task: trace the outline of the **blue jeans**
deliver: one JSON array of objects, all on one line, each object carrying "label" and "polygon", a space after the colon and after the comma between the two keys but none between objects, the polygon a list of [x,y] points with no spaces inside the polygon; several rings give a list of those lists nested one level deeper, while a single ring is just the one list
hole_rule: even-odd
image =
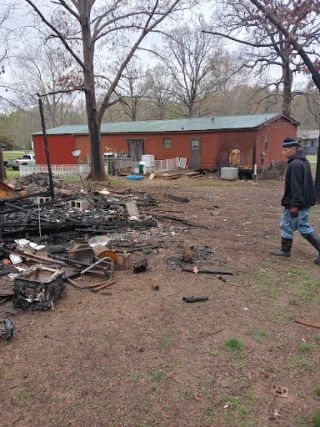
[{"label": "blue jeans", "polygon": [[284,209],[284,210],[281,216],[280,225],[281,235],[283,238],[292,239],[295,231],[299,230],[300,234],[305,238],[305,236],[313,232],[314,230],[309,224],[310,208],[298,211],[299,214],[297,218],[291,218],[289,209]]}]

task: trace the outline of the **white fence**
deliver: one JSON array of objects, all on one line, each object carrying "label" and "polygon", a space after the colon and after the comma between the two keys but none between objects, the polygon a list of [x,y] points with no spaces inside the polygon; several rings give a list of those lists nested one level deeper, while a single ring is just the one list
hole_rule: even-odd
[{"label": "white fence", "polygon": [[[176,158],[161,160],[155,160],[154,162],[154,166],[150,166],[146,168],[148,172],[153,172],[158,173],[167,171],[179,168],[183,168],[183,170],[186,166],[187,160],[186,158]],[[139,173],[139,163],[141,162],[132,162],[132,172]]]},{"label": "white fence", "polygon": [[[52,165],[51,168],[53,174],[65,178],[69,179],[70,178],[74,178],[82,176],[84,177],[88,175],[90,171],[90,166],[86,164],[82,164],[78,165]],[[48,169],[46,165],[38,165],[34,166],[20,166],[20,178],[35,173],[48,172]],[[108,174],[108,166],[106,163],[105,168]]]},{"label": "white fence", "polygon": [[[77,165],[52,165],[51,168],[53,174],[67,179],[79,177],[86,177],[90,171],[90,166],[87,164],[81,164]],[[152,171],[156,173],[163,172],[179,168],[186,168],[187,158],[177,158],[162,160],[154,160],[154,167],[148,169],[148,171]],[[34,166],[20,166],[20,178],[35,173],[48,172],[48,169],[46,165],[38,165]],[[118,163],[114,164],[114,168],[129,167],[131,166],[133,172],[139,172],[139,162],[132,162],[131,159],[113,159],[118,161]],[[111,161],[111,158],[109,161],[105,163],[105,170],[108,175]]]},{"label": "white fence", "polygon": [[172,169],[183,168],[183,170],[186,166],[187,160],[186,158],[180,158],[176,158],[163,160],[155,160],[154,172],[157,173],[172,170]]}]

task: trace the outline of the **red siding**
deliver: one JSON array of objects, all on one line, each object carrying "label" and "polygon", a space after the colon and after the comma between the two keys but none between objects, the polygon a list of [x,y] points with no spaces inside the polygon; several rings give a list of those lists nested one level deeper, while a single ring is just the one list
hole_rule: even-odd
[{"label": "red siding", "polygon": [[[190,138],[200,138],[202,147],[202,167],[217,169],[228,164],[231,149],[239,149],[241,154],[240,163],[250,165],[256,162],[259,168],[261,164],[261,153],[265,152],[263,167],[269,166],[271,160],[278,162],[284,159],[282,155],[282,141],[287,136],[296,137],[297,126],[283,117],[264,126],[258,130],[242,130],[207,132],[148,134],[129,134],[101,135],[101,142],[102,152],[106,152],[106,147],[113,149],[120,153],[121,151],[128,152],[127,139],[145,139],[145,154],[154,154],[156,160],[183,157],[187,158],[187,164],[190,165]],[[57,135],[48,135],[49,148],[52,164],[75,164],[76,160],[70,153],[76,149],[81,149],[80,161],[86,163],[90,154],[89,136]],[[43,165],[46,161],[43,140],[42,136],[34,136],[34,144],[37,163]],[[163,138],[172,138],[172,148],[163,148]],[[266,135],[268,139],[267,151],[265,145]],[[256,159],[251,158],[256,149]]]},{"label": "red siding", "polygon": [[[76,164],[76,159],[71,153],[75,150],[74,137],[71,135],[47,135],[49,152],[50,156],[50,160],[52,165],[70,164]],[[47,164],[46,157],[43,136],[35,135],[33,138],[34,146],[34,150],[36,158],[36,162],[38,165]]]},{"label": "red siding", "polygon": [[[294,123],[290,122],[283,118],[281,118],[265,126],[258,131],[257,140],[257,150],[256,154],[257,160],[257,164],[261,166],[261,153],[265,152],[264,161],[262,167],[268,166],[272,160],[276,163],[282,160],[286,160],[282,154],[282,147],[283,141],[285,137],[291,137],[296,138],[297,134],[297,127]],[[269,149],[265,150],[266,146],[265,144],[266,140],[266,136],[268,139],[268,148]]]}]

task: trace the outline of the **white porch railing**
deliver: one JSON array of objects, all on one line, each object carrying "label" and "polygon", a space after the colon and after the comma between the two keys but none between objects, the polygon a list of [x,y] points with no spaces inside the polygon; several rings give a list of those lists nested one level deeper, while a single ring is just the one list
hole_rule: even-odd
[{"label": "white porch railing", "polygon": [[172,169],[183,168],[183,170],[186,166],[187,160],[186,158],[180,158],[176,158],[163,160],[155,160],[154,172],[157,173],[172,170]]}]

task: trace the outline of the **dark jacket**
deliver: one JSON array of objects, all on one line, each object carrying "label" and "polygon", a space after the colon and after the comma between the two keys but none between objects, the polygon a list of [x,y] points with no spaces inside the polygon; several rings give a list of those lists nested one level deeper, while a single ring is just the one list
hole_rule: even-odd
[{"label": "dark jacket", "polygon": [[310,165],[303,151],[299,151],[288,160],[289,166],[287,170],[285,184],[285,193],[282,200],[282,206],[288,209],[291,207],[298,207],[300,210],[308,208],[316,204],[316,197]]}]

